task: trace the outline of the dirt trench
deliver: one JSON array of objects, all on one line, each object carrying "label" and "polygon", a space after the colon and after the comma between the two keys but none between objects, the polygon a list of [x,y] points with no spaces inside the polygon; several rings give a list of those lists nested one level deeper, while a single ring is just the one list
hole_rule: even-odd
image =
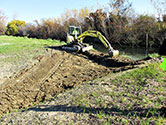
[{"label": "dirt trench", "polygon": [[64,90],[72,88],[78,85],[94,79],[102,77],[108,74],[113,72],[117,72],[133,68],[139,65],[144,63],[144,61],[135,61],[128,59],[120,57],[116,58],[110,58],[103,54],[98,52],[94,52],[94,51],[82,54],[73,54],[56,50],[51,56],[41,56],[40,61],[30,68],[22,70],[21,72],[7,80],[4,84],[0,86],[0,114],[13,111],[19,109],[26,108],[50,98],[50,97],[54,96],[60,92],[64,91]]}]

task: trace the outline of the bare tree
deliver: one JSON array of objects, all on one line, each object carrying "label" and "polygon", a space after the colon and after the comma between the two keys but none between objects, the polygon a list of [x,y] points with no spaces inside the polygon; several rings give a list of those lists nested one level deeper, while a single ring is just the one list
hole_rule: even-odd
[{"label": "bare tree", "polygon": [[7,19],[3,10],[0,10],[0,35],[1,35],[5,34],[5,30],[6,20]]},{"label": "bare tree", "polygon": [[129,10],[131,8],[132,4],[130,1],[131,0],[110,0],[110,4],[109,2],[110,7],[116,16],[117,15],[122,15],[126,14]]},{"label": "bare tree", "polygon": [[150,0],[152,4],[156,10],[160,20],[162,17],[164,21],[164,17],[166,16],[166,0]]},{"label": "bare tree", "polygon": [[158,21],[160,22],[161,28],[159,32],[158,31],[156,38],[158,42],[159,40],[160,45],[166,38],[166,31],[165,27],[166,21],[166,0],[150,0],[152,4],[156,10],[158,15]]}]

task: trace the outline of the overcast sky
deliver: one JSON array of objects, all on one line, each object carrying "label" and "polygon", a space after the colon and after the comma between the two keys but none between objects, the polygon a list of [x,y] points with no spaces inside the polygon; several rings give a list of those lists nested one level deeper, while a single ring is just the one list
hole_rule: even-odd
[{"label": "overcast sky", "polygon": [[[109,2],[109,0],[0,0],[0,10],[3,10],[8,18],[8,22],[9,21],[13,19],[23,20],[29,23],[34,21],[35,19],[42,20],[40,19],[54,18],[58,17],[67,9],[80,9],[87,6],[87,7],[96,9],[104,6],[107,6]],[[140,14],[153,14],[154,12],[149,0],[132,0],[133,2],[133,7],[137,13],[138,12]]]}]

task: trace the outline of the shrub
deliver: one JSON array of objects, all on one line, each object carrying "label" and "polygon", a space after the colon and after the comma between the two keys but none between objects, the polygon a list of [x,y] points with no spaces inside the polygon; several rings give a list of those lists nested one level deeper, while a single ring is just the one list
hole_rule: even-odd
[{"label": "shrub", "polygon": [[24,21],[16,20],[12,20],[12,21],[8,23],[6,31],[7,36],[8,35],[19,35],[19,29],[23,26],[25,26],[25,22]]},{"label": "shrub", "polygon": [[70,11],[66,11],[61,17],[62,18],[52,19],[47,19],[43,20],[39,23],[36,19],[35,24],[29,24],[24,27],[19,27],[19,30],[18,30],[20,34],[18,35],[20,35],[24,34],[25,36],[38,38],[45,39],[52,38],[50,39],[55,39],[63,41],[66,41],[66,35],[68,31],[68,27],[71,25],[79,26],[80,25],[85,29],[84,25],[84,21],[83,19],[87,16],[89,11],[88,10],[86,7],[85,9],[77,10],[75,9]]},{"label": "shrub", "polygon": [[134,46],[141,46],[145,47],[146,45],[146,41],[148,42],[148,46],[150,47],[155,46],[156,42],[157,42],[156,40],[156,36],[158,32],[159,32],[161,27],[159,22],[157,22],[155,18],[147,15],[141,15],[135,19],[133,19],[133,24],[130,25],[128,29],[128,33],[129,31],[131,35],[129,37],[130,39],[128,40],[132,40],[131,39],[135,41],[134,44]]}]

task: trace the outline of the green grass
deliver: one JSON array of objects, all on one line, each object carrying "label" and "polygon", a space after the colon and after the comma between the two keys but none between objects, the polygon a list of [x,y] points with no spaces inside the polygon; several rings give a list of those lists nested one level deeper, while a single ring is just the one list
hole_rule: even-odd
[{"label": "green grass", "polygon": [[102,86],[97,86],[100,88],[94,90],[88,94],[83,93],[83,94],[73,97],[72,106],[79,106],[84,109],[82,112],[85,113],[93,114],[97,119],[101,119],[106,124],[116,124],[114,123],[123,124],[161,124],[166,123],[166,119],[163,115],[163,113],[160,108],[163,107],[166,100],[166,76],[164,71],[160,69],[160,63],[156,62],[158,63],[149,64],[149,65],[143,68],[137,69],[117,77],[108,79],[103,82],[108,83]]},{"label": "green grass", "polygon": [[[117,101],[121,99],[121,105],[120,110],[125,109],[128,114],[130,114],[132,109],[132,116],[125,118],[127,122],[131,123],[132,119],[137,119],[138,122],[142,124],[156,123],[157,124],[166,122],[166,118],[160,115],[161,111],[160,110],[161,107],[165,105],[162,104],[166,101],[165,93],[166,95],[166,84],[165,80],[166,78],[165,71],[163,71],[160,67],[160,63],[154,63],[143,68],[132,71],[117,77],[113,80],[111,80],[111,83],[113,83],[118,86],[117,87],[114,92],[121,96],[112,96],[116,98],[115,99],[114,103],[120,103]],[[137,110],[134,109],[134,106],[138,106],[141,109],[146,111],[140,115]],[[134,112],[136,116],[133,116]],[[127,104],[126,106],[123,104]],[[122,89],[117,89],[120,88]]]},{"label": "green grass", "polygon": [[[158,82],[160,82],[164,80],[165,79],[160,80],[162,79],[160,78],[165,76],[165,72],[160,68],[160,64],[158,63],[153,63],[155,64],[150,64],[149,66],[139,69],[136,70],[125,74],[119,77],[114,81],[119,82],[120,79],[121,84],[122,83],[124,83],[129,82],[133,84],[137,84],[138,85],[143,86],[147,84],[148,84],[148,80],[153,79],[154,79]],[[118,78],[119,80],[117,80]]]},{"label": "green grass", "polygon": [[61,42],[57,40],[53,40],[49,39],[45,40],[41,39],[36,39],[24,37],[3,36],[0,36],[0,72],[4,75],[0,75],[0,77],[9,76],[13,74],[14,72],[18,72],[28,66],[30,66],[37,62],[38,60],[37,58],[41,55],[48,55],[52,52],[49,51],[46,51],[47,46],[56,46],[64,44],[64,42]]},{"label": "green grass", "polygon": [[0,54],[5,54],[20,53],[26,51],[32,51],[34,49],[39,48],[43,48],[45,46],[55,46],[60,45],[65,43],[63,42],[61,42],[56,40],[46,39],[48,40],[37,39],[22,37],[5,36],[0,36]]}]

